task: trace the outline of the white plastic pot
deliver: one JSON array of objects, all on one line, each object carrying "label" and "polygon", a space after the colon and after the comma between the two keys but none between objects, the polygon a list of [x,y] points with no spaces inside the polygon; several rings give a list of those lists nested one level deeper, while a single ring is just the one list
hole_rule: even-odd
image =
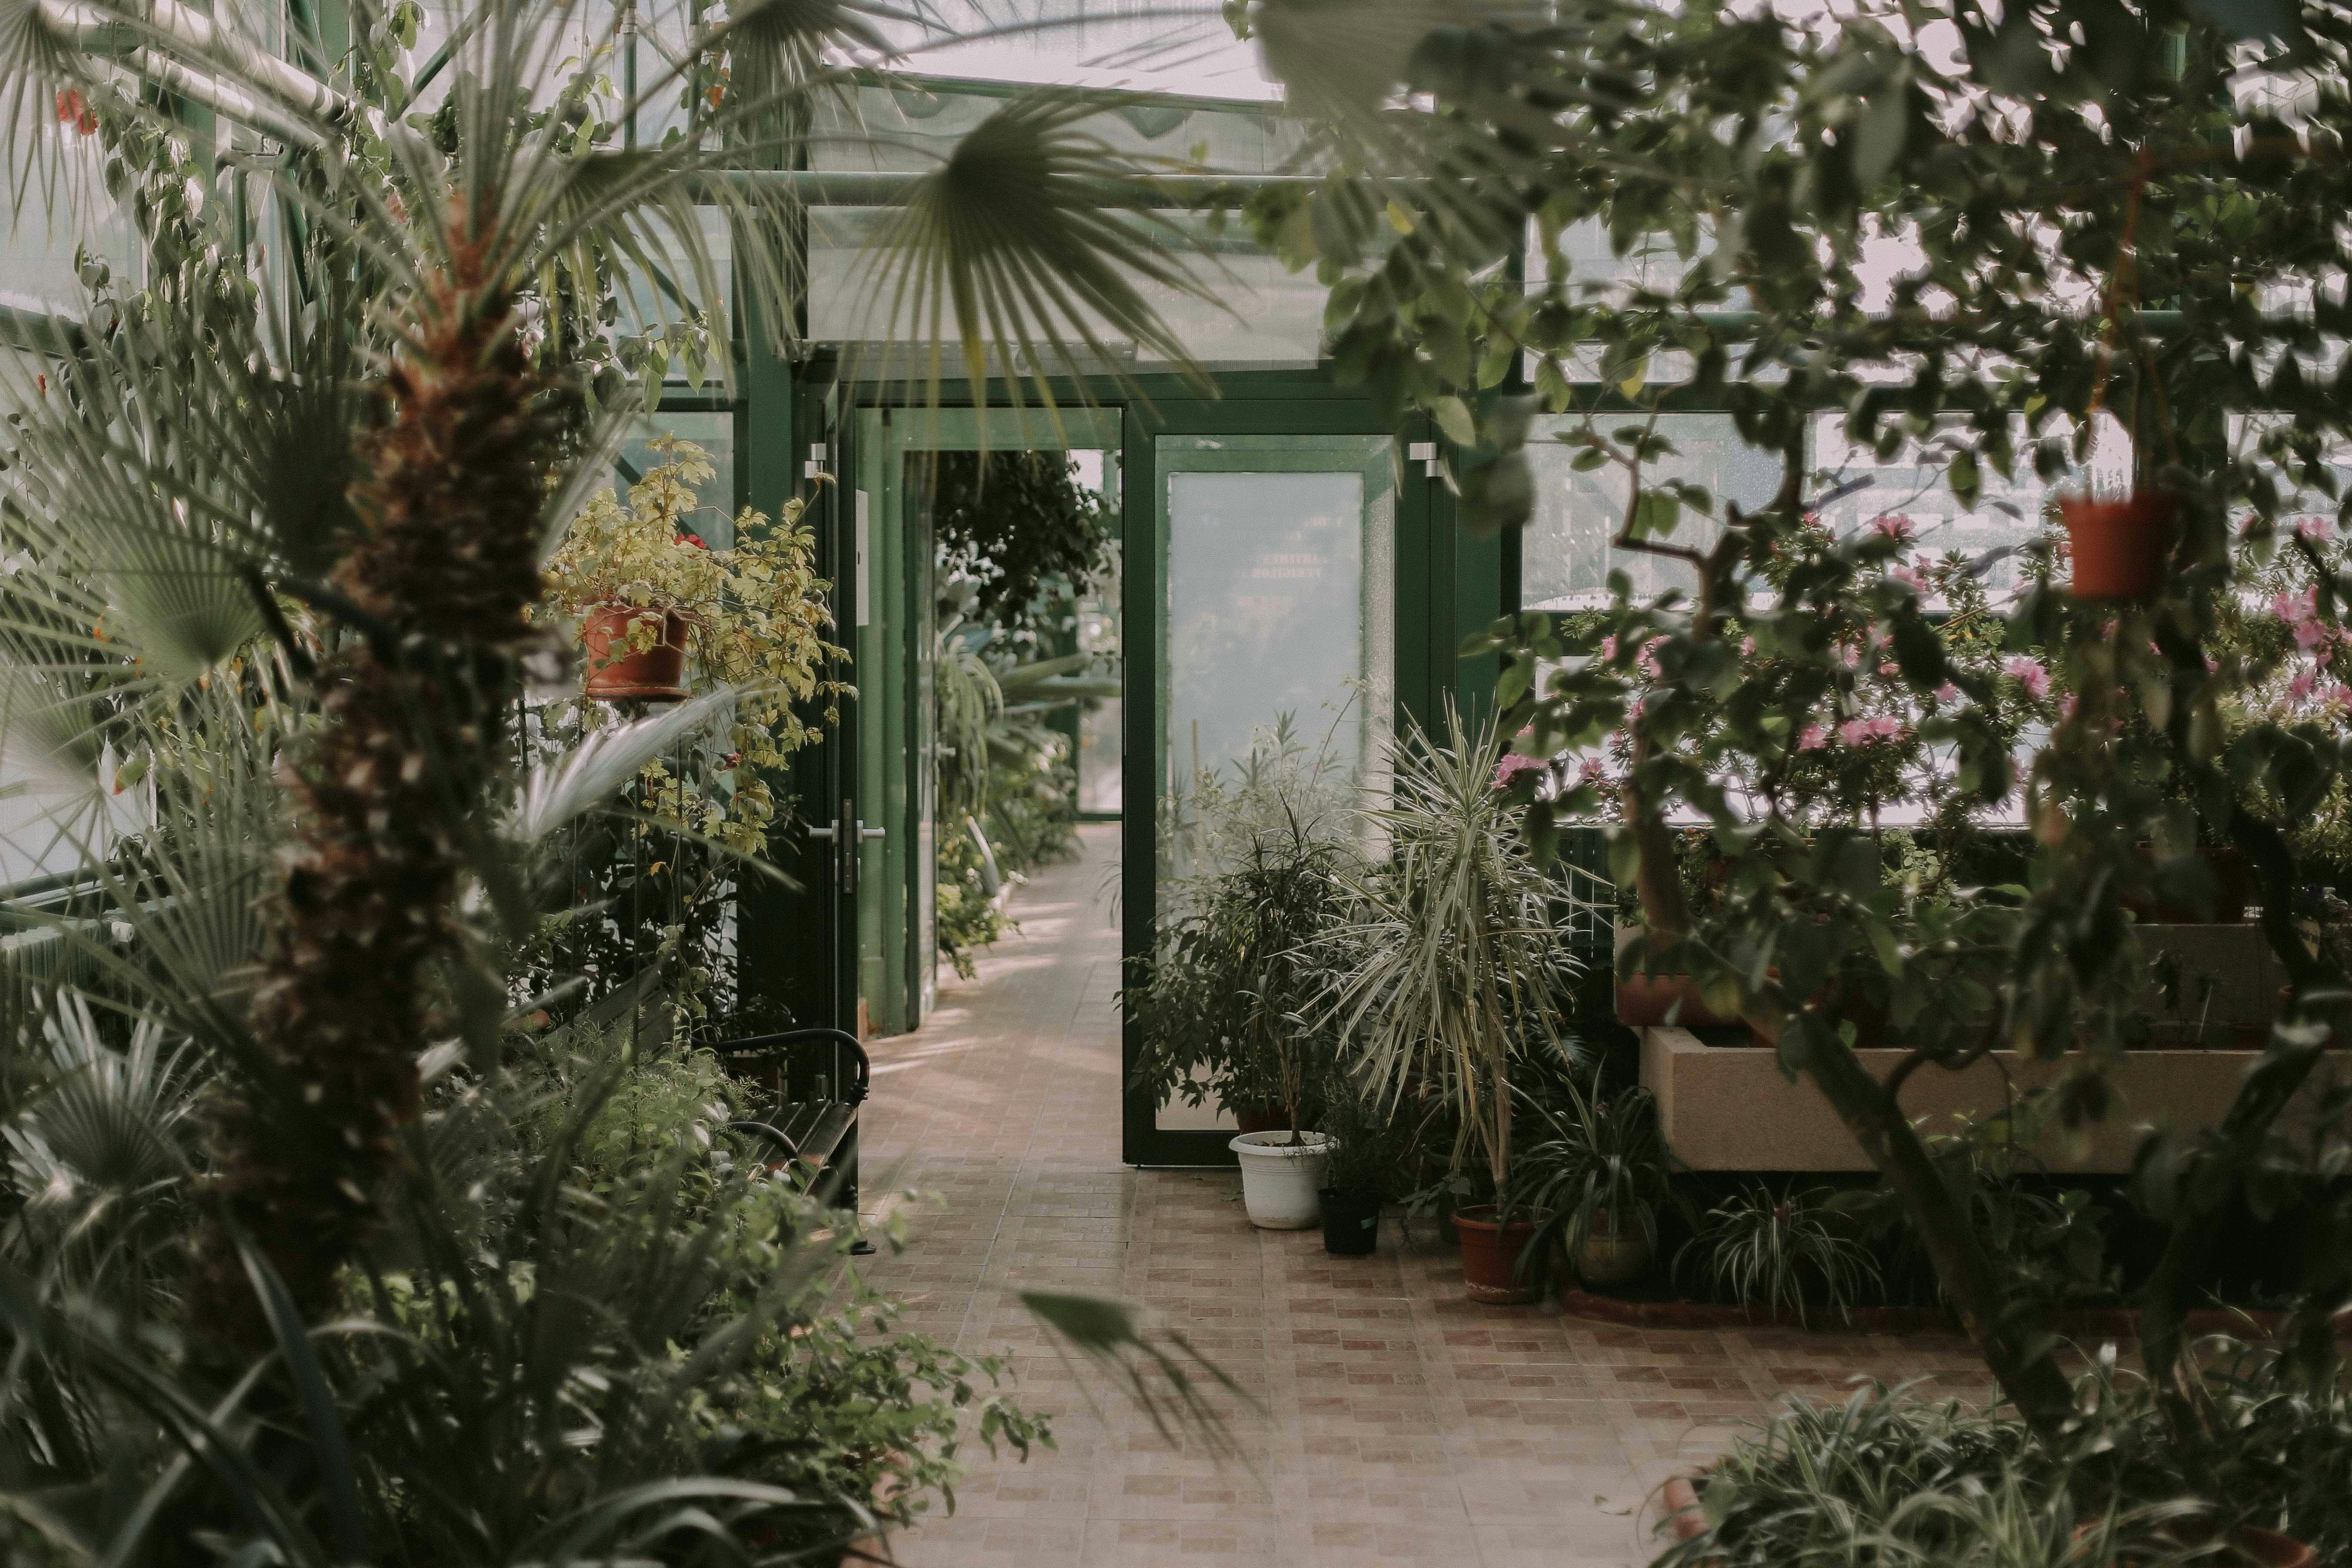
[{"label": "white plastic pot", "polygon": [[1291,1144],[1292,1132],[1283,1131],[1239,1134],[1228,1145],[1239,1157],[1245,1210],[1252,1224],[1265,1229],[1303,1229],[1320,1224],[1319,1192],[1331,1143],[1324,1134],[1301,1131],[1299,1144]]}]

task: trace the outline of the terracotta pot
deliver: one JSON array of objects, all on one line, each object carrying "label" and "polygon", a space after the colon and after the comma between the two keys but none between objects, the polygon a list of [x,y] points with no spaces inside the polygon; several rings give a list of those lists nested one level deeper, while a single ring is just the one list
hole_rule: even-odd
[{"label": "terracotta pot", "polygon": [[2074,598],[2144,602],[2155,597],[2164,584],[2167,562],[2178,530],[2181,497],[2168,490],[2140,491],[2123,500],[2095,500],[2086,496],[2061,500],[2062,520],[2070,538],[2072,564],[2070,591]]},{"label": "terracotta pot", "polygon": [[[2121,901],[2143,919],[2164,924],[2244,923],[2248,910],[2256,900],[2256,887],[2250,861],[2235,847],[2200,847],[2194,852],[2212,874],[2216,892],[2210,914],[2194,907],[2156,900],[2151,903],[2133,897]],[[2155,859],[2155,846],[2143,843],[2138,851],[2144,859]]]},{"label": "terracotta pot", "polygon": [[1652,1026],[1672,1024],[1688,1028],[1733,1026],[1740,1022],[1737,1016],[1725,1018],[1707,1008],[1693,978],[1686,974],[1629,974],[1617,979],[1615,989],[1615,1012],[1620,1023],[1633,1027]]},{"label": "terracotta pot", "polygon": [[1652,1265],[1654,1249],[1639,1226],[1614,1227],[1610,1211],[1602,1210],[1595,1216],[1598,1222],[1573,1256],[1575,1271],[1579,1279],[1590,1286],[1621,1285],[1640,1276]]},{"label": "terracotta pot", "polygon": [[1540,1274],[1523,1284],[1517,1276],[1517,1266],[1541,1221],[1536,1217],[1499,1224],[1493,1205],[1458,1210],[1453,1217],[1461,1250],[1466,1293],[1472,1300],[1491,1304],[1521,1304],[1538,1300],[1541,1290]]},{"label": "terracotta pot", "polygon": [[[2231,1533],[2224,1552],[2199,1552],[2193,1561],[2221,1568],[2316,1568],[2318,1561],[2315,1549],[2281,1533],[2258,1527],[2242,1527]],[[2209,1521],[2193,1519],[2161,1527],[2143,1540],[2117,1543],[2118,1548],[2101,1568],[2154,1568],[2180,1560],[2184,1552],[2210,1545],[2215,1531]],[[2077,1542],[2094,1538],[2100,1527],[2095,1524],[2080,1527],[2075,1533]]]},{"label": "terracotta pot", "polygon": [[[688,618],[683,611],[607,605],[588,612],[582,623],[581,640],[586,658],[585,695],[598,700],[677,701],[691,695],[683,682]],[[643,652],[628,652],[628,628],[633,622],[658,616],[662,629],[660,640]]]}]

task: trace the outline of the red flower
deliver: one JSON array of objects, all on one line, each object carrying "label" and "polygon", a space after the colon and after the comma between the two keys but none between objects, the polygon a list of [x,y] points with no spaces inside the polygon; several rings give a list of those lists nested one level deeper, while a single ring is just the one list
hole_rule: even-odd
[{"label": "red flower", "polygon": [[689,532],[682,532],[674,536],[674,542],[689,545],[695,548],[708,550],[709,546],[699,536]]}]

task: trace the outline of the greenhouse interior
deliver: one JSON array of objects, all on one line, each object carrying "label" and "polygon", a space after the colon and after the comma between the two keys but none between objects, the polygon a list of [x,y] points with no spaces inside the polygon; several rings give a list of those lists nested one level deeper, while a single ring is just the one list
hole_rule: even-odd
[{"label": "greenhouse interior", "polygon": [[0,0],[0,1542],[26,1568],[684,1568],[1287,1563],[1695,1568],[2297,1568],[2352,1554],[2352,12],[2319,0]]}]

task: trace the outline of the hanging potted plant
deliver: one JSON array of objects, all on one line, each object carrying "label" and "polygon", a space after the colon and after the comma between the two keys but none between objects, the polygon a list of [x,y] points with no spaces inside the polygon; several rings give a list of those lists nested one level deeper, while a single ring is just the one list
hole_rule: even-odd
[{"label": "hanging potted plant", "polygon": [[677,701],[689,696],[689,661],[705,679],[726,686],[784,680],[783,702],[817,694],[811,664],[833,654],[824,643],[825,584],[813,574],[813,546],[800,522],[807,502],[798,498],[787,502],[776,525],[748,509],[735,521],[735,544],[713,550],[696,523],[704,511],[697,489],[715,477],[706,453],[690,443],[663,435],[650,444],[660,461],[630,489],[625,504],[610,490],[598,492],[574,520],[548,569],[550,612],[577,620],[584,696],[601,701]]},{"label": "hanging potted plant", "polygon": [[[2180,521],[2182,496],[2168,489],[2137,487],[2136,475],[2132,492],[2120,498],[2085,494],[2060,499],[2059,511],[2069,540],[2070,595],[2078,599],[2146,604],[2161,591]],[[2117,258],[2106,295],[2105,328],[2097,350],[2097,368],[2084,421],[2084,428],[2095,430],[2116,352],[2115,341],[2122,315],[2137,294],[2135,234],[2151,162],[2144,149],[2129,193]],[[2137,463],[2139,418],[2137,381],[2135,377],[2126,430]],[[2168,438],[2172,433],[2159,389],[2156,411]]]},{"label": "hanging potted plant", "polygon": [[1494,781],[1504,742],[1491,724],[1473,742],[1450,710],[1445,747],[1417,730],[1393,747],[1394,805],[1375,813],[1392,850],[1389,864],[1361,879],[1359,920],[1345,931],[1345,949],[1356,957],[1332,986],[1330,1014],[1360,1047],[1366,1082],[1392,1108],[1411,1089],[1451,1100],[1459,1130],[1450,1159],[1454,1175],[1488,1202],[1455,1210],[1467,1293],[1475,1300],[1497,1303],[1532,1300],[1538,1289],[1520,1278],[1517,1264],[1547,1216],[1496,1207],[1507,1189],[1512,1149],[1513,1068],[1526,1052],[1543,1047],[1565,1051],[1565,1005],[1579,969],[1555,924],[1559,885],[1538,865],[1520,836],[1514,797]]}]

